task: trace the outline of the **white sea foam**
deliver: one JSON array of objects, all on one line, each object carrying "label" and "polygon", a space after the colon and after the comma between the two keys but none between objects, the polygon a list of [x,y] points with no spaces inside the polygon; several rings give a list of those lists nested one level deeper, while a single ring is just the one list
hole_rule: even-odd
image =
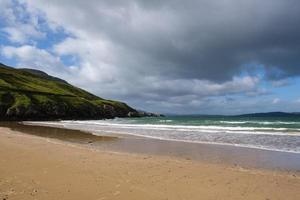
[{"label": "white sea foam", "polygon": [[227,124],[250,124],[267,125],[300,125],[300,122],[293,122],[277,121],[219,121],[220,123]]},{"label": "white sea foam", "polygon": [[300,129],[281,128],[263,127],[252,127],[230,126],[222,126],[210,125],[206,126],[202,125],[198,126],[193,125],[178,125],[156,124],[135,124],[125,123],[125,120],[120,123],[116,120],[93,120],[89,121],[71,121],[49,122],[29,122],[32,124],[38,125],[63,127],[88,131],[96,134],[98,133],[131,135],[156,139],[198,143],[202,143],[217,144],[238,146],[271,150],[300,153]]},{"label": "white sea foam", "polygon": [[174,122],[172,121],[174,120],[159,120],[159,122],[164,123]]},{"label": "white sea foam", "polygon": [[77,124],[94,125],[103,126],[118,127],[131,129],[130,128],[136,129],[134,128],[145,129],[167,130],[177,130],[179,129],[187,131],[193,130],[210,131],[249,131],[253,132],[258,131],[293,131],[295,132],[300,131],[300,129],[283,128],[261,127],[254,127],[228,126],[220,126],[208,125],[206,126],[202,125],[198,126],[188,125],[175,125],[153,124],[121,124],[113,123],[102,121],[101,122],[97,121],[62,121],[62,123],[73,124]]},{"label": "white sea foam", "polygon": [[[243,147],[247,148],[258,149],[274,151],[285,152],[296,153],[300,153],[300,151],[296,151],[291,149],[283,149],[269,148],[262,146],[253,145],[241,144],[237,144],[217,142],[199,141],[184,140],[176,139],[167,139],[162,137],[152,136],[147,136],[140,134],[136,134],[128,132],[120,132],[116,133],[115,131],[105,131],[105,133],[116,134],[123,134],[130,135],[138,137],[142,137],[152,139],[163,140],[180,142],[191,143],[206,144],[223,145],[230,146]],[[96,133],[93,134],[96,135],[102,136],[103,134],[103,132],[102,132],[98,134]]]},{"label": "white sea foam", "polygon": [[149,130],[172,131],[192,132],[209,133],[229,133],[244,134],[267,135],[281,135],[300,136],[300,129],[281,128],[255,127],[241,127],[237,126],[233,127],[215,126],[201,126],[181,125],[177,125],[145,124],[120,124],[107,122],[97,120],[99,121],[72,121],[50,122],[29,122],[32,124],[50,125],[71,126],[80,126],[85,125],[85,126],[89,125],[97,127],[98,129],[102,127],[111,127],[123,129],[128,129]]}]

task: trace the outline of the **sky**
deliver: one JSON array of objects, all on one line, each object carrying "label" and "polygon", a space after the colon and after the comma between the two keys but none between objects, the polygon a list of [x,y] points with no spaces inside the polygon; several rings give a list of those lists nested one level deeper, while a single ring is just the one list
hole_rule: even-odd
[{"label": "sky", "polygon": [[152,112],[182,114],[238,114],[254,112],[268,112],[275,111],[300,112],[300,0],[294,0],[166,0],[162,1],[156,0],[50,0],[0,0],[0,62],[9,66],[39,69],[104,98],[120,100],[135,108]]}]

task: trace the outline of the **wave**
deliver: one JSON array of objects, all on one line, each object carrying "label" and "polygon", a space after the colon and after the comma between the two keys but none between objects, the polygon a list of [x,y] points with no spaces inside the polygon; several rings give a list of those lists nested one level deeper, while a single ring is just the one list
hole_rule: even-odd
[{"label": "wave", "polygon": [[164,123],[174,122],[172,121],[174,120],[159,120],[159,122]]},{"label": "wave", "polygon": [[114,123],[102,121],[96,120],[98,121],[61,121],[61,123],[83,124],[88,125],[89,125],[110,126],[128,128],[135,128],[137,127],[145,129],[174,129],[195,130],[218,130],[237,131],[241,131],[245,130],[252,131],[260,130],[273,131],[300,131],[300,129],[298,128],[284,128],[264,127],[251,127],[231,126],[227,126],[207,125],[176,125],[156,124],[132,124]]},{"label": "wave", "polygon": [[179,125],[145,124],[120,124],[101,121],[102,122],[96,121],[63,121],[59,122],[29,122],[32,124],[41,124],[53,126],[58,125],[66,127],[67,126],[93,126],[94,129],[104,127],[121,129],[130,131],[134,130],[139,131],[145,131],[149,130],[158,131],[186,132],[210,133],[238,134],[259,135],[273,135],[300,136],[300,129],[282,128],[255,127],[238,127],[240,126],[235,127],[213,126],[201,126]]},{"label": "wave", "polygon": [[252,124],[269,125],[300,125],[300,122],[292,122],[276,121],[271,122],[273,121],[219,121],[220,123],[227,124]]},{"label": "wave", "polygon": [[216,144],[236,146],[286,152],[300,153],[300,149],[299,145],[300,139],[300,131],[290,132],[284,132],[285,128],[275,128],[276,131],[269,129],[263,128],[231,127],[209,126],[193,126],[171,125],[136,124],[119,124],[106,121],[62,121],[60,122],[30,122],[30,124],[63,127],[71,129],[76,129],[90,132],[97,135],[109,134],[111,135],[115,134],[120,135],[128,135],[163,140],[167,140],[194,143],[199,143]]},{"label": "wave", "polygon": [[[220,142],[202,141],[197,141],[178,139],[166,138],[162,137],[146,135],[133,133],[127,132],[118,132],[117,134],[123,134],[139,137],[153,139],[165,141],[169,141],[182,142],[188,143],[205,144],[212,144],[217,145],[232,146],[241,147],[254,149],[258,149],[272,151],[284,152],[293,153],[300,153],[300,150],[285,149],[281,149],[262,146],[260,145],[243,144],[239,144]],[[117,133],[113,131],[105,131],[105,133],[110,133],[115,134]],[[101,136],[103,135],[102,131],[101,134],[93,133],[94,135]]]}]

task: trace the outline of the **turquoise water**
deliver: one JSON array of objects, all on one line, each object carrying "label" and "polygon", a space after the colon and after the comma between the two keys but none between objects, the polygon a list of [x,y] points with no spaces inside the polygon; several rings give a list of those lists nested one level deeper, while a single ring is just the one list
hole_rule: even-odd
[{"label": "turquoise water", "polygon": [[147,118],[120,118],[109,120],[72,121],[50,122],[53,125],[62,125],[67,128],[77,129],[89,131],[95,134],[105,134],[112,135],[117,134],[132,135],[163,140],[171,140],[196,143],[207,143],[238,146],[250,148],[255,148],[278,151],[300,153],[300,118],[276,117],[260,117],[256,118],[252,117],[230,117],[208,116],[168,116],[170,117]]},{"label": "turquoise water", "polygon": [[118,119],[112,120],[117,123],[142,124],[165,125],[172,125],[195,126],[208,126],[231,127],[240,127],[257,128],[261,128],[278,129],[282,128],[286,129],[290,131],[300,131],[300,117],[296,118],[282,117],[283,118],[275,117],[242,117],[210,116],[168,116],[170,117],[148,118],[140,118]]}]

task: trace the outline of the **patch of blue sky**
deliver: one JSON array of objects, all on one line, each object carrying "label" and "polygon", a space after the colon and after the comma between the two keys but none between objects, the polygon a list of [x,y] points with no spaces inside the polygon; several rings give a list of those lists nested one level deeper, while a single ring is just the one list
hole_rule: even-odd
[{"label": "patch of blue sky", "polygon": [[[284,100],[292,101],[295,99],[299,98],[300,96],[297,91],[300,91],[300,77],[283,79],[273,80],[267,79],[270,77],[267,77],[266,72],[266,68],[262,65],[252,64],[248,64],[250,65],[245,65],[244,69],[240,74],[241,77],[248,76],[256,76],[260,78],[259,88],[264,88],[267,90],[269,94],[267,98],[275,97]],[[280,71],[273,70],[273,74],[274,73],[278,73],[278,78],[280,78]],[[282,84],[276,85],[273,84],[277,81],[282,81]],[[276,76],[276,74],[272,75]]]},{"label": "patch of blue sky", "polygon": [[300,98],[300,92],[299,94],[300,88],[300,77],[296,77],[298,78],[292,78],[288,79],[289,83],[289,84],[286,85],[281,87],[273,87],[273,91],[277,96],[277,97],[281,99],[288,100],[292,101]]},{"label": "patch of blue sky", "polygon": [[11,0],[10,3],[10,9],[11,7],[14,15],[14,16],[18,18],[18,20],[22,20],[23,18],[23,22],[28,19],[30,15],[28,14],[30,13],[24,12],[26,9],[26,8],[25,4],[21,3],[20,2],[20,1],[15,0]]},{"label": "patch of blue sky", "polygon": [[[0,30],[0,62],[7,65],[13,66],[17,65],[15,64],[17,63],[15,59],[11,58],[7,58],[2,54],[1,49],[4,45],[5,46],[11,45],[11,43],[7,38],[7,33],[4,32]],[[4,22],[3,24],[3,20],[0,19],[0,26],[2,29]]]},{"label": "patch of blue sky", "polygon": [[58,31],[53,31],[48,28],[44,28],[43,31],[45,34],[46,32],[46,37],[42,39],[38,40],[37,41],[36,47],[42,49],[46,49],[51,50],[54,45],[59,43],[63,41],[66,38],[70,36],[63,31],[64,30]]},{"label": "patch of blue sky", "polygon": [[261,79],[263,79],[263,78],[265,74],[265,69],[263,65],[252,62],[247,64],[246,64],[241,67],[242,70],[241,71],[239,74],[239,76],[243,77],[250,76],[255,76]]},{"label": "patch of blue sky", "polygon": [[63,55],[65,56],[61,56],[60,58],[62,62],[65,66],[75,66],[79,64],[79,60],[76,56],[70,55]]}]

